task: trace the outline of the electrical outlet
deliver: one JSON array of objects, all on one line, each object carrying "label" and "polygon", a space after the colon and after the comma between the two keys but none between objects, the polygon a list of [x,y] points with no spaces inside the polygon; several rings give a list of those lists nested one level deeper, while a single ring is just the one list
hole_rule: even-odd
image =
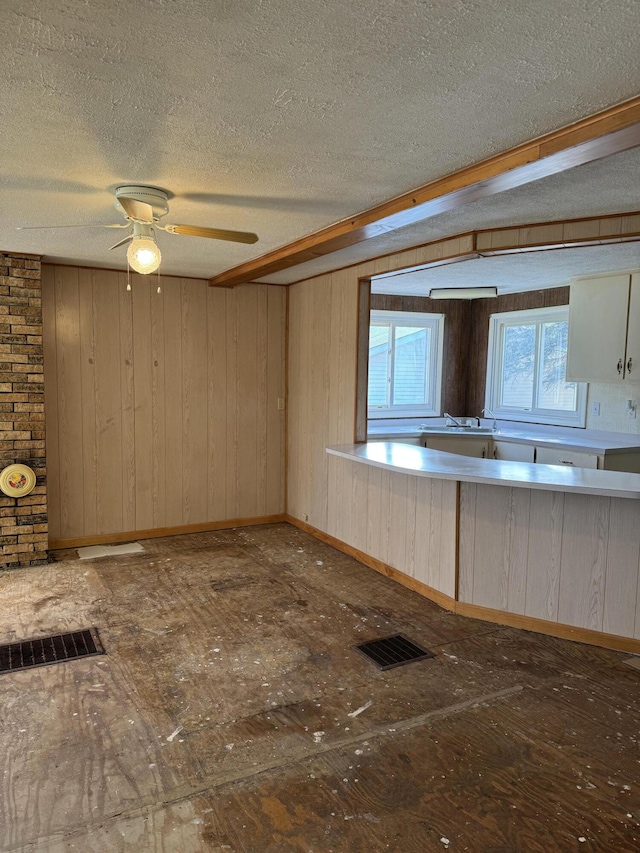
[{"label": "electrical outlet", "polygon": [[308,521],[309,518],[308,513],[303,513],[303,521]]},{"label": "electrical outlet", "polygon": [[595,417],[599,417],[600,415],[601,406],[600,402],[592,402],[591,404],[590,411],[591,415]]},{"label": "electrical outlet", "polygon": [[277,403],[277,409],[281,411],[285,409],[285,398],[283,397],[279,397]]}]

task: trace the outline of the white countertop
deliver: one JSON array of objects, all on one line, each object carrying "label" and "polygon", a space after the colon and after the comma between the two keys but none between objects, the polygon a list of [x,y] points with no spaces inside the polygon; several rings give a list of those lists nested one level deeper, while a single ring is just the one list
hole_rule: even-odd
[{"label": "white countertop", "polygon": [[368,443],[333,446],[326,449],[329,454],[396,472],[431,478],[495,485],[640,499],[640,474],[540,464],[534,464],[467,457],[394,442],[373,441]]},{"label": "white countertop", "polygon": [[[613,433],[572,428],[549,427],[523,424],[511,425],[507,422],[499,422],[499,429],[490,436],[495,441],[501,440],[524,444],[535,444],[539,446],[570,450],[574,449],[596,453],[618,453],[640,451],[640,437],[632,434]],[[413,425],[376,426],[369,424],[368,435],[370,440],[392,441],[403,438],[417,438],[430,434],[428,427],[422,430]],[[451,436],[474,437],[474,432],[462,433],[452,431]],[[491,425],[492,421],[483,421],[483,425]],[[439,430],[432,435],[444,435]]]}]

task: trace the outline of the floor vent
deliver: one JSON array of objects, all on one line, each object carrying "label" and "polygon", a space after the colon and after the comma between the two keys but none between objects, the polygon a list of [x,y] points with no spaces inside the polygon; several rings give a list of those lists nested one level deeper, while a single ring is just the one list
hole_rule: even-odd
[{"label": "floor vent", "polygon": [[382,670],[386,670],[416,661],[436,657],[433,653],[420,647],[401,634],[397,634],[389,637],[371,641],[356,645],[352,648],[373,662]]},{"label": "floor vent", "polygon": [[90,628],[81,631],[28,640],[0,646],[0,673],[12,672],[28,668],[57,663],[88,656],[105,654],[96,629]]}]

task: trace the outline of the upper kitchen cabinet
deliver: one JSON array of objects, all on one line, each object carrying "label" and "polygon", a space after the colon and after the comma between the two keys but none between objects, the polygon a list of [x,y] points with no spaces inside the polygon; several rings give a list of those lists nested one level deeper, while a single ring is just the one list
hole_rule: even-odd
[{"label": "upper kitchen cabinet", "polygon": [[627,381],[640,381],[640,273],[626,273],[613,275],[573,279],[571,283],[570,297],[568,347],[566,377],[568,381],[598,381],[616,383]]},{"label": "upper kitchen cabinet", "polygon": [[632,274],[631,281],[626,352],[625,375],[630,381],[640,382],[640,271]]}]

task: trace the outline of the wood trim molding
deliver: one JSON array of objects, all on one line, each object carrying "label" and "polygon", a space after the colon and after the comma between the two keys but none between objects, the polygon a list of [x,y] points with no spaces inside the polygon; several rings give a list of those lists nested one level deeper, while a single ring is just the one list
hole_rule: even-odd
[{"label": "wood trim molding", "polygon": [[[640,210],[597,217],[511,226],[472,232],[467,232],[427,243],[408,251],[423,250],[436,250],[456,239],[464,240],[472,245],[472,251],[464,250],[458,253],[446,253],[433,260],[401,266],[395,266],[391,269],[370,275],[377,280],[393,277],[411,272],[503,254],[524,253],[640,241]],[[378,261],[387,257],[398,258],[398,251],[371,260]],[[362,261],[340,269],[362,266]],[[309,278],[316,278],[328,273],[322,273]],[[302,279],[290,284],[296,284],[309,279]]]},{"label": "wood trim molding", "polygon": [[[402,266],[376,273],[371,276],[377,280],[391,277],[417,270],[429,269],[479,258],[481,256],[476,249],[476,232],[464,232],[463,233],[424,244],[418,247],[414,247],[413,251],[420,250],[437,250],[438,257],[416,264]],[[374,262],[390,256],[397,257],[399,252],[394,252],[371,260]],[[471,249],[465,248],[460,248],[456,251],[446,251],[457,242],[458,246],[471,247]],[[362,262],[352,265],[361,266]]]},{"label": "wood trim molding", "polygon": [[453,598],[403,573],[391,566],[304,522],[286,513],[284,520],[287,522],[362,563],[367,566],[413,590],[449,610],[454,611],[456,603]]},{"label": "wood trim molding", "polygon": [[456,614],[511,627],[522,629],[583,643],[630,653],[640,653],[640,640],[588,629],[507,612],[462,602],[456,602],[454,610]]},{"label": "wood trim molding", "polygon": [[[387,258],[396,258],[404,252],[427,250],[438,250],[438,258],[417,264],[398,266],[370,274],[378,280],[418,270],[422,270],[500,254],[518,253],[590,246],[640,241],[640,211],[634,211],[586,218],[517,225],[462,233],[402,250],[397,250],[374,257],[366,261],[358,261],[332,270],[331,273],[378,263]],[[528,244],[523,236],[535,229],[535,234],[542,234],[538,229],[561,228],[563,236],[555,243],[549,243],[548,238]],[[473,249],[450,253],[442,250],[456,240],[465,241]],[[287,287],[327,275],[327,271],[293,281],[287,285],[268,285]],[[571,236],[571,232],[583,227],[593,234],[588,238]],[[501,248],[491,248],[491,243],[500,239],[510,241]],[[596,226],[600,231],[594,237]],[[514,238],[514,232],[522,232]],[[483,247],[481,252],[478,245]]]},{"label": "wood trim molding", "polygon": [[459,170],[370,209],[214,276],[208,281],[211,286],[232,286],[261,278],[395,230],[497,194],[640,145],[640,97],[636,97],[468,167]]},{"label": "wood trim molding", "polygon": [[289,477],[289,404],[290,400],[289,395],[290,327],[290,291],[287,289],[285,293],[285,330],[284,353],[284,452],[284,508],[286,512],[288,505]]},{"label": "wood trim molding", "polygon": [[62,539],[49,541],[48,550],[57,550],[82,547],[101,544],[113,544],[124,543],[138,540],[219,530],[273,523],[279,523],[289,520],[284,514],[271,515],[247,518],[243,518],[150,529]]},{"label": "wood trim molding", "polygon": [[358,303],[358,325],[356,339],[357,343],[356,354],[356,388],[355,411],[354,442],[365,442],[367,438],[367,396],[369,359],[368,359],[370,311],[371,283],[369,278],[364,278],[359,280]]},{"label": "wood trim molding", "polygon": [[393,567],[286,513],[283,520],[307,533],[410,589],[422,595],[435,603],[456,614],[489,622],[499,625],[521,629],[592,645],[640,655],[640,640],[554,622],[518,614],[502,611],[458,601],[405,574]]}]

